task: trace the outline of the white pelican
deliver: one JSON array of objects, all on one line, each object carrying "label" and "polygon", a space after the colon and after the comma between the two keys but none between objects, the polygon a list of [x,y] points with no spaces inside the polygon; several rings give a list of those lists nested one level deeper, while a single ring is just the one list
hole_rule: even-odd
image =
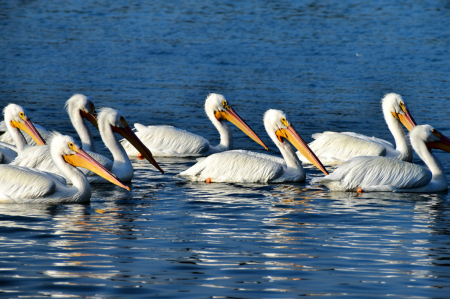
[{"label": "white pelican", "polygon": [[70,178],[73,184],[73,187],[68,187],[56,178],[54,174],[48,173],[38,170],[24,167],[7,165],[0,165],[0,203],[26,203],[49,204],[76,203],[89,201],[91,194],[91,188],[84,174],[73,166],[83,167],[89,169],[111,182],[128,190],[130,189],[91,157],[76,144],[73,138],[55,133],[51,140],[51,155],[55,164],[66,177]]},{"label": "white pelican", "polygon": [[32,138],[40,145],[44,145],[45,142],[40,135],[33,124],[29,119],[24,108],[18,105],[14,104],[9,104],[4,108],[3,113],[4,113],[5,125],[10,135],[13,138],[16,145],[14,146],[8,143],[0,142],[0,150],[2,158],[1,163],[6,164],[10,163],[17,155],[17,154],[22,152],[27,148],[27,143],[19,129],[25,132]]},{"label": "white pelican", "polygon": [[267,132],[280,151],[284,159],[270,155],[241,150],[228,151],[211,155],[201,160],[193,166],[185,171],[182,172],[178,175],[193,181],[220,182],[268,183],[287,182],[300,182],[305,180],[306,176],[300,161],[291,146],[286,140],[288,140],[317,167],[326,174],[328,173],[319,160],[287,120],[285,113],[279,110],[270,109],[264,114],[264,124]]},{"label": "white pelican", "polygon": [[435,148],[450,152],[450,140],[429,125],[420,125],[415,127],[411,130],[410,137],[413,148],[419,156],[427,165],[428,169],[411,163],[397,160],[393,158],[366,156],[354,158],[338,165],[337,169],[330,175],[320,178],[314,179],[312,183],[317,183],[325,185],[332,191],[349,191],[368,192],[381,191],[404,192],[435,192],[447,190],[447,181],[445,176],[445,172],[439,160],[431,153],[431,149]]},{"label": "white pelican", "polygon": [[[136,134],[139,138],[152,152],[154,156],[181,157],[191,157],[206,156],[215,153],[233,149],[233,144],[232,133],[225,120],[230,121],[256,142],[268,149],[266,145],[261,140],[254,132],[239,116],[231,107],[222,95],[212,93],[206,98],[205,105],[205,110],[207,115],[220,134],[221,141],[219,145],[215,146],[210,145],[209,141],[198,135],[170,126],[146,126],[136,123],[134,126],[137,131]],[[125,140],[120,141],[129,156],[138,156],[140,153]]]},{"label": "white pelican", "polygon": [[[396,148],[389,142],[381,139],[351,132],[328,132],[313,134],[312,136],[315,140],[309,144],[310,147],[325,165],[334,165],[358,156],[380,156],[391,157],[399,160],[412,162],[412,149],[408,139],[403,130],[401,123],[410,131],[416,124],[409,112],[401,96],[394,93],[388,93],[382,100],[382,108],[385,120],[395,140]],[[310,162],[297,152],[303,163],[308,163]]]},{"label": "white pelican", "polygon": [[[98,116],[98,125],[102,139],[106,146],[111,152],[113,156],[113,161],[97,153],[87,151],[87,153],[107,169],[117,176],[122,182],[130,182],[133,177],[133,170],[132,165],[125,151],[113,133],[116,132],[125,138],[135,146],[144,156],[152,164],[159,170],[164,173],[152,156],[152,154],[136,136],[127,123],[124,117],[119,111],[109,108],[102,108]],[[15,165],[39,169],[45,171],[63,175],[59,168],[53,162],[50,152],[49,146],[41,146],[39,147],[33,147],[29,148],[19,155],[10,165]],[[90,183],[103,183],[107,181],[91,172],[84,171]],[[69,184],[71,178],[66,177]]]},{"label": "white pelican", "polygon": [[[74,94],[70,99],[66,101],[65,106],[73,126],[77,132],[81,140],[82,149],[86,151],[96,152],[92,135],[84,119],[89,120],[98,129],[97,121],[95,117],[96,111],[93,103],[91,99],[81,94]],[[35,127],[43,138],[45,140],[51,136],[51,133],[41,126],[35,123]],[[0,141],[12,144],[15,144],[10,132],[7,132],[0,136]],[[27,135],[23,135],[29,145],[36,145],[33,139]]]}]

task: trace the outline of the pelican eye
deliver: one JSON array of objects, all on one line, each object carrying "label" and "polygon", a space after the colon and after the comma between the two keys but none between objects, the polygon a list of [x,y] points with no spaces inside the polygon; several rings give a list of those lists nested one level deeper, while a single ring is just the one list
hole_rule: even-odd
[{"label": "pelican eye", "polygon": [[75,147],[74,143],[70,142],[68,144],[69,148],[75,151]]},{"label": "pelican eye", "polygon": [[281,123],[287,127],[289,127],[289,124],[287,120],[285,120],[287,119],[283,117],[282,119],[281,117]]},{"label": "pelican eye", "polygon": [[403,112],[406,112],[406,107],[404,103],[402,102],[401,101],[399,105],[401,109]]},{"label": "pelican eye", "polygon": [[22,112],[19,112],[20,119],[21,118],[25,120],[26,117],[24,113],[25,112],[20,111]]},{"label": "pelican eye", "polygon": [[120,118],[121,123],[126,127],[128,127],[128,125],[124,117],[122,115]]},{"label": "pelican eye", "polygon": [[226,100],[223,100],[222,103],[223,107],[228,110],[229,108],[230,110],[230,107]]}]

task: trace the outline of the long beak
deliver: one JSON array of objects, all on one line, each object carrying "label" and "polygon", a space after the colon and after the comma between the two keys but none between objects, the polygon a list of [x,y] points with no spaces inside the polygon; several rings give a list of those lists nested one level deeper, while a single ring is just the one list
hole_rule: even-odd
[{"label": "long beak", "polygon": [[112,183],[117,185],[130,191],[130,188],[124,184],[113,174],[105,168],[103,166],[81,149],[78,148],[76,151],[78,153],[71,155],[64,155],[63,157],[66,162],[76,167],[82,167],[87,169],[91,171],[104,178]]},{"label": "long beak", "polygon": [[291,142],[294,146],[294,147],[298,149],[300,153],[325,174],[328,175],[328,172],[318,158],[309,147],[292,126],[291,125],[285,129],[279,129],[275,132],[280,141],[283,139],[280,138],[285,138]]},{"label": "long beak", "polygon": [[125,128],[121,128],[113,126],[112,127],[113,131],[116,132],[129,141],[145,158],[163,174],[164,174],[164,172],[155,160],[152,155],[151,152],[134,133],[129,126],[125,126]]},{"label": "long beak", "polygon": [[450,153],[450,139],[438,132],[437,133],[441,139],[440,141],[426,143],[428,149],[439,149],[447,152]]},{"label": "long beak", "polygon": [[97,120],[96,115],[92,114],[88,112],[82,111],[80,111],[81,116],[88,120],[89,121],[95,126],[97,130],[99,129],[98,125],[98,121]]},{"label": "long beak", "polygon": [[393,116],[396,118],[410,131],[417,125],[413,118],[409,112],[409,111],[405,106],[404,110],[403,110],[405,114],[398,114],[394,112],[392,112]]},{"label": "long beak", "polygon": [[13,121],[11,121],[11,125],[14,127],[19,129],[25,132],[39,145],[44,145],[46,144],[44,140],[40,134],[29,119],[25,117],[24,123]]},{"label": "long beak", "polygon": [[240,117],[231,107],[228,110],[224,111],[217,111],[216,110],[215,115],[217,119],[225,119],[231,122],[256,142],[262,146],[267,150],[268,150],[268,148],[257,135]]}]

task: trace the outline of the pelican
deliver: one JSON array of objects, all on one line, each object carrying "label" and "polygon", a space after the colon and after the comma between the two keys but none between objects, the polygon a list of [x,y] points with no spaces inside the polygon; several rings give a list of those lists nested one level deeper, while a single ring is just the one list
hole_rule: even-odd
[{"label": "pelican", "polygon": [[[220,134],[221,141],[219,145],[213,146],[204,138],[195,134],[170,126],[146,126],[136,123],[134,126],[136,130],[136,134],[139,138],[152,152],[155,156],[178,157],[191,157],[206,156],[215,153],[229,150],[233,148],[233,142],[231,130],[224,120],[230,121],[256,142],[268,150],[267,147],[248,125],[247,125],[231,107],[223,96],[218,94],[212,93],[206,98],[205,105],[205,110],[207,115]],[[139,152],[134,148],[126,140],[122,140],[121,142],[129,156],[139,156]]]},{"label": "pelican", "polygon": [[[309,144],[310,147],[325,165],[334,165],[358,156],[380,156],[391,157],[399,160],[412,162],[412,148],[401,126],[402,123],[410,132],[416,124],[408,110],[405,103],[400,95],[393,93],[388,93],[382,100],[382,109],[386,123],[395,140],[396,148],[389,142],[381,139],[351,132],[325,132],[311,135],[315,140]],[[306,159],[297,152],[299,157],[303,163],[310,163]]]},{"label": "pelican", "polygon": [[193,181],[220,182],[265,183],[294,182],[301,182],[305,180],[306,176],[300,161],[291,146],[286,140],[290,141],[302,154],[309,158],[312,163],[326,174],[328,173],[319,160],[288,121],[284,111],[270,109],[264,114],[264,123],[266,130],[270,137],[279,149],[284,159],[270,155],[242,150],[238,150],[228,151],[211,155],[203,159],[193,166],[185,171],[182,172],[178,175]]},{"label": "pelican", "polygon": [[[65,107],[72,123],[80,138],[82,147],[85,151],[96,152],[92,135],[85,121],[86,118],[89,121],[98,129],[97,121],[95,117],[96,112],[92,100],[87,96],[80,94],[74,94],[70,99],[65,102]],[[44,140],[48,139],[51,135],[51,133],[41,126],[37,124],[34,125]],[[0,136],[0,141],[12,144],[16,144],[15,143],[10,133],[8,132]],[[29,145],[37,145],[30,136],[24,135],[26,140]]]},{"label": "pelican", "polygon": [[43,146],[45,142],[40,135],[33,124],[27,116],[26,110],[22,107],[16,104],[9,104],[4,108],[3,113],[4,113],[5,125],[10,135],[13,138],[16,145],[14,146],[8,143],[0,142],[1,163],[5,164],[9,164],[17,155],[19,153],[23,152],[28,146],[26,141],[21,133],[19,129],[27,133],[30,137],[34,139],[36,143]]},{"label": "pelican", "polygon": [[[116,132],[133,144],[143,156],[159,170],[164,173],[157,163],[154,159],[151,152],[142,143],[136,136],[127,123],[124,117],[119,111],[109,108],[102,108],[98,116],[98,125],[101,137],[106,146],[111,152],[113,156],[113,161],[99,154],[87,151],[91,156],[103,166],[117,176],[122,182],[130,182],[133,177],[133,169],[130,161],[125,151],[113,133]],[[19,155],[11,164],[14,165],[33,168],[62,175],[64,175],[54,163],[50,154],[50,148],[47,146],[42,146],[38,147],[31,147]],[[90,183],[105,183],[106,181],[92,172],[84,171]],[[66,177],[67,181],[70,182],[70,178]]]},{"label": "pelican", "polygon": [[337,169],[331,174],[324,177],[313,180],[313,183],[318,183],[326,186],[332,191],[347,191],[370,192],[380,191],[397,192],[418,192],[422,193],[443,191],[448,189],[444,170],[440,161],[431,153],[431,149],[439,149],[450,152],[450,140],[435,129],[429,125],[420,125],[413,128],[410,133],[410,137],[413,148],[419,156],[427,165],[428,169],[411,163],[397,160],[393,158],[366,156],[354,158],[338,165]]},{"label": "pelican", "polygon": [[68,187],[56,178],[54,174],[48,173],[38,170],[24,167],[8,165],[0,165],[0,203],[27,203],[48,204],[79,203],[89,201],[91,196],[91,188],[84,174],[73,166],[83,167],[89,169],[111,182],[128,190],[130,190],[128,186],[124,185],[121,181],[102,166],[91,157],[76,144],[73,138],[56,133],[51,139],[51,156],[55,164],[66,177],[70,178],[73,184],[73,187]]}]

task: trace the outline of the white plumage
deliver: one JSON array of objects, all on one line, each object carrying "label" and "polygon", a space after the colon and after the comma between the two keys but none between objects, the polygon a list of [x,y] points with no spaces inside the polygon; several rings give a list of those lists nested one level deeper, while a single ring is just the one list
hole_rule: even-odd
[{"label": "white plumage", "polygon": [[[134,171],[131,163],[123,148],[115,136],[114,131],[120,134],[128,140],[134,143],[149,161],[162,172],[159,166],[153,158],[150,152],[137,138],[127,124],[124,117],[119,111],[109,108],[102,108],[98,116],[98,125],[102,139],[106,146],[111,152],[113,156],[113,160],[96,153],[85,151],[104,167],[117,176],[121,181],[128,182],[132,180]],[[39,169],[47,172],[51,172],[60,175],[64,175],[54,163],[50,153],[50,146],[42,146],[28,149],[18,156],[11,164],[21,166]],[[107,183],[105,179],[88,170],[82,170],[87,177],[90,183]],[[67,183],[71,183],[70,178],[66,177]]]},{"label": "white plumage", "polygon": [[[146,126],[136,123],[134,126],[136,130],[136,134],[140,140],[145,141],[146,146],[150,147],[152,152],[155,156],[173,156],[177,157],[198,156],[206,155],[210,149],[210,145],[207,139],[200,136],[172,126],[161,125],[163,126]],[[123,140],[121,141],[129,156],[137,156],[139,152],[133,147],[131,145],[128,141]]]},{"label": "white plumage", "polygon": [[0,142],[0,164],[8,164],[12,162],[17,156],[17,149],[15,146],[8,143]]},{"label": "white plumage", "polygon": [[[408,139],[401,126],[401,122],[409,131],[416,125],[400,95],[393,93],[389,93],[382,100],[382,108],[385,120],[396,142],[396,149],[391,143],[381,139],[351,132],[326,132],[313,134],[312,136],[315,140],[309,144],[310,147],[325,165],[330,165],[337,164],[355,157],[362,156],[381,156],[390,157],[404,161],[412,162],[412,149]],[[303,156],[299,156],[303,163],[310,163]]]},{"label": "white plumage", "polygon": [[[269,159],[270,155],[260,154],[253,152],[242,150],[233,150],[211,155],[203,159],[187,170],[178,174],[181,176],[193,181],[206,181],[209,177],[212,182],[231,182],[254,183],[262,183],[273,182],[282,177],[287,168],[285,162],[279,163],[273,161]],[[304,176],[301,172],[293,173],[289,179],[296,181],[304,180]],[[281,181],[289,178],[283,177]]]},{"label": "white plumage", "polygon": [[200,160],[197,164],[178,175],[193,181],[230,182],[255,183],[296,182],[304,181],[306,176],[299,160],[287,139],[298,149],[308,156],[316,166],[327,174],[326,170],[287,120],[285,115],[282,111],[276,110],[268,110],[264,116],[264,124],[267,132],[280,151],[284,159],[264,154],[240,150],[227,151],[222,153],[217,153]]},{"label": "white plumage", "polygon": [[357,157],[342,163],[338,165],[337,169],[331,174],[322,178],[313,179],[313,183],[317,183],[325,185],[332,191],[357,191],[360,189],[364,192],[383,191],[406,192],[432,192],[443,191],[447,189],[447,183],[444,170],[440,162],[430,151],[427,147],[443,149],[450,152],[450,140],[428,125],[415,126],[410,133],[411,142],[413,147],[416,152],[425,163],[429,169],[410,163],[397,160],[393,158],[379,157]]},{"label": "white plumage", "polygon": [[0,163],[7,164],[11,163],[17,156],[17,154],[22,152],[29,147],[23,135],[20,130],[22,130],[26,132],[25,136],[29,136],[30,139],[34,139],[39,144],[45,144],[45,142],[37,131],[33,123],[28,119],[25,108],[15,104],[8,104],[3,111],[5,121],[4,125],[7,130],[9,135],[13,138],[15,145],[3,142],[0,142]]},{"label": "white plumage", "polygon": [[[215,153],[233,149],[233,144],[232,133],[225,120],[228,120],[237,126],[252,139],[267,149],[265,145],[253,131],[239,116],[230,106],[222,95],[212,93],[207,98],[205,102],[205,110],[208,117],[219,132],[221,140],[220,144],[216,146],[210,145],[209,141],[202,137],[192,133],[170,126],[145,126],[137,123],[135,124],[136,134],[141,141],[151,150],[154,156],[181,157],[191,157],[206,156]],[[139,153],[128,141],[122,140],[121,142],[129,156],[137,156]]]},{"label": "white plumage", "polygon": [[76,203],[89,201],[91,194],[91,188],[85,176],[79,170],[71,165],[88,167],[112,182],[128,190],[130,189],[122,183],[113,175],[106,170],[77,146],[73,138],[55,133],[51,141],[51,155],[55,164],[66,177],[70,178],[73,183],[73,187],[68,187],[59,179],[54,174],[19,166],[5,165],[0,165],[0,203],[34,203],[45,204]]}]

